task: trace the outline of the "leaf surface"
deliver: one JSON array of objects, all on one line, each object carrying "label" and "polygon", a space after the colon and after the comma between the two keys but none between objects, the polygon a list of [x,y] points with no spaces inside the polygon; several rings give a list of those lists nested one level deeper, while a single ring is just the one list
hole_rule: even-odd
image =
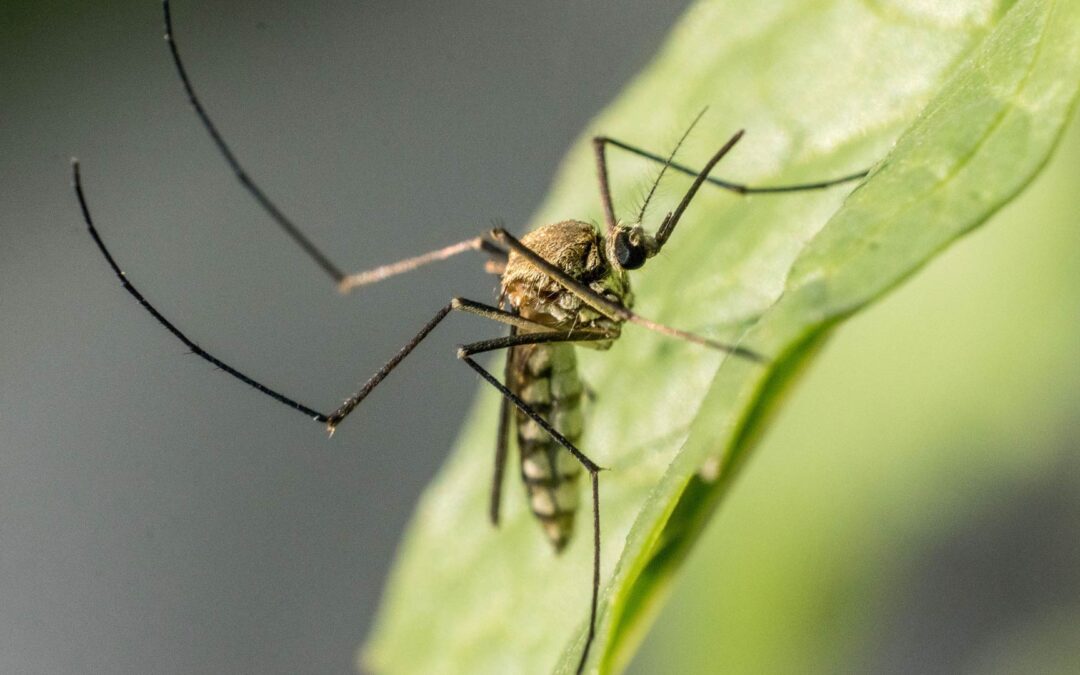
[{"label": "leaf surface", "polygon": [[[826,2],[698,3],[680,23],[657,59],[574,146],[535,224],[571,218],[603,220],[587,137],[599,132],[663,153],[702,106],[711,107],[679,159],[698,166],[736,129],[745,127],[748,135],[713,174],[754,184],[783,184],[839,176],[873,164],[873,173],[859,188],[776,196],[739,197],[713,188],[700,193],[662,254],[633,276],[637,310],[652,319],[746,345],[773,358],[767,366],[729,358],[629,327],[610,353],[580,352],[581,370],[597,395],[588,409],[582,449],[608,470],[601,475],[602,565],[601,618],[588,670],[618,671],[633,653],[682,559],[729,487],[785,393],[835,326],[904,280],[957,238],[983,222],[1026,185],[1046,161],[1061,134],[1080,83],[1080,11],[1074,1],[1022,0],[1018,2]],[[474,673],[573,672],[584,641],[591,575],[591,542],[583,515],[576,538],[561,556],[554,555],[526,506],[521,486],[508,479],[502,525],[496,530],[485,521],[498,402],[494,392],[483,391],[453,453],[424,497],[406,537],[363,663],[375,672]],[[609,160],[617,216],[632,220],[656,167],[611,150]],[[653,229],[690,181],[671,177],[644,222]]]}]

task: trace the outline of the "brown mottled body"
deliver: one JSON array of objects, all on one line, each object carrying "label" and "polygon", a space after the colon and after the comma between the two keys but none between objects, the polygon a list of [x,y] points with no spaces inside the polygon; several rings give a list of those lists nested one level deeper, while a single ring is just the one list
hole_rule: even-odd
[{"label": "brown mottled body", "polygon": [[[555,343],[518,346],[510,350],[507,387],[542,416],[570,442],[576,445],[584,429],[581,408],[583,385],[577,371],[575,345],[598,349],[610,348],[612,340],[573,343]],[[583,470],[578,460],[520,409],[515,416],[522,475],[531,508],[556,550],[561,550],[571,537],[578,500],[578,480]],[[613,339],[619,335],[619,323],[606,317],[515,253],[511,253],[502,277],[502,294],[516,313],[545,328],[532,331],[594,328],[608,331]],[[626,273],[608,263],[604,239],[593,225],[578,221],[566,221],[541,227],[522,238],[522,243],[567,274],[608,298],[628,306],[631,298]],[[530,329],[519,329],[519,333],[529,333]]]},{"label": "brown mottled body", "polygon": [[[522,480],[525,484],[530,507],[556,550],[562,550],[572,533],[578,502],[578,480],[582,471],[580,463],[539,425],[519,409],[515,414]],[[581,409],[582,384],[577,372],[574,347],[568,344],[518,346],[511,351],[508,387],[548,421],[571,443],[577,444],[582,433],[583,421]]]}]

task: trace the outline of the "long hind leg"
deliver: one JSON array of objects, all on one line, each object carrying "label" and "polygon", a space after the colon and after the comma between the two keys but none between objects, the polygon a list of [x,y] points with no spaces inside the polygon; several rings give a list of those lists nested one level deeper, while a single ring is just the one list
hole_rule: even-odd
[{"label": "long hind leg", "polygon": [[311,260],[332,279],[342,293],[367,285],[470,250],[484,251],[497,260],[505,260],[506,252],[480,237],[459,242],[433,251],[357,273],[346,273],[290,219],[254,180],[244,167],[213,121],[195,90],[184,63],[175,37],[169,0],[162,1],[165,36],[173,63],[186,95],[200,122],[238,181],[264,211]]},{"label": "long hind leg", "polygon": [[497,390],[516,407],[535,421],[574,457],[589,473],[591,485],[593,512],[593,571],[589,623],[589,628],[584,649],[576,673],[582,672],[595,636],[600,578],[600,525],[598,475],[601,468],[597,465],[556,430],[538,413],[514,394],[489,372],[467,355],[458,355],[461,359]]},{"label": "long hind leg", "polygon": [[421,343],[448,314],[455,310],[473,314],[502,323],[530,330],[546,330],[545,326],[534,323],[498,308],[461,298],[455,298],[436,313],[434,317],[355,393],[333,412],[323,413],[288,396],[246,374],[205,350],[160,312],[134,285],[116,261],[96,228],[83,189],[78,161],[72,161],[73,187],[88,231],[109,266],[127,292],[157,321],[195,354],[245,384],[316,421],[325,424],[331,432],[393,369]]},{"label": "long hind leg", "polygon": [[600,521],[598,475],[602,469],[557,430],[535,410],[471,357],[479,353],[529,344],[582,341],[611,339],[612,335],[600,330],[581,330],[515,335],[467,344],[458,349],[458,357],[490,384],[511,404],[533,420],[557,442],[565,448],[589,473],[591,488],[593,512],[593,570],[588,634],[576,672],[582,673],[595,637],[600,579]]},{"label": "long hind leg", "polygon": [[[489,503],[489,517],[493,525],[499,525],[502,490],[506,460],[508,454],[510,434],[510,414],[509,401],[503,398],[500,402],[493,475]],[[504,381],[508,381],[513,365],[513,351],[508,351],[504,367]],[[510,326],[510,338],[516,334],[516,327]]]}]

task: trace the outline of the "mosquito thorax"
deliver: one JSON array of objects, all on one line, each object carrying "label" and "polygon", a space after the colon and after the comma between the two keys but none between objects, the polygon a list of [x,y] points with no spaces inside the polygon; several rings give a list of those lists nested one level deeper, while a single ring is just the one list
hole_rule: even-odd
[{"label": "mosquito thorax", "polygon": [[[629,307],[632,303],[629,281],[623,267],[611,262],[607,243],[593,224],[570,220],[543,226],[525,235],[521,240],[524,245],[569,275],[610,299]],[[595,326],[616,327],[616,323],[601,314],[516,253],[511,252],[501,279],[502,292],[515,310],[522,316],[551,327],[567,328]]]}]

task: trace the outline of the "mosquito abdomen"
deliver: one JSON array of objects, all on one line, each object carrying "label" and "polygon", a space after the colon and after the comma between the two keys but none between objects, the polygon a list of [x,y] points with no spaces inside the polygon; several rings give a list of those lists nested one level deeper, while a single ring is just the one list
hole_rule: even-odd
[{"label": "mosquito abdomen", "polygon": [[[578,461],[533,420],[518,410],[516,417],[522,476],[531,510],[541,523],[545,533],[557,551],[562,551],[571,536],[578,503],[578,479],[582,470]],[[581,410],[582,384],[577,372],[574,348],[567,344],[542,344],[514,348],[512,355],[512,387],[517,395],[545,418],[570,442],[576,444],[582,433],[583,419]]]}]

